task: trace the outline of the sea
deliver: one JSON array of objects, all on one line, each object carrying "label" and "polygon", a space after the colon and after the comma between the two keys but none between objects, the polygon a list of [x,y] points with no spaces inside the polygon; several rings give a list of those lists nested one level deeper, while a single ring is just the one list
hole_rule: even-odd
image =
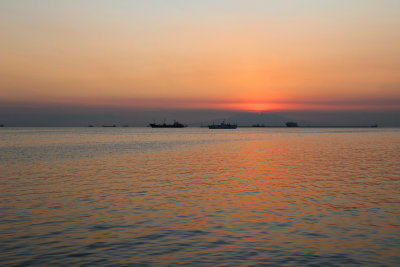
[{"label": "sea", "polygon": [[160,129],[127,127],[33,128],[5,128],[0,129],[0,266],[400,266],[400,128],[247,128],[212,130],[206,128]]}]

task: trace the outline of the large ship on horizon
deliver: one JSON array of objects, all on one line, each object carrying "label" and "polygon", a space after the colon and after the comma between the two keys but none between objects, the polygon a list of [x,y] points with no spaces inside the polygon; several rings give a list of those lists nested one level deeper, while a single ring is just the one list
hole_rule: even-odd
[{"label": "large ship on horizon", "polygon": [[213,124],[208,126],[209,129],[235,129],[237,128],[237,124],[224,123],[226,122],[224,121],[219,124],[214,124],[213,122]]},{"label": "large ship on horizon", "polygon": [[188,126],[186,125],[185,125],[174,120],[174,123],[172,124],[166,124],[165,122],[162,124],[157,124],[154,122],[149,124],[150,127],[155,128],[183,128]]}]

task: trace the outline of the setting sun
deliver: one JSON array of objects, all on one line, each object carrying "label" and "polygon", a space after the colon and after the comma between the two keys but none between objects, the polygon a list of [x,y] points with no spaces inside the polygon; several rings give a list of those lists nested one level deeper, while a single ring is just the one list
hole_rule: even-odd
[{"label": "setting sun", "polygon": [[285,107],[284,105],[276,103],[263,103],[249,102],[246,102],[242,103],[236,103],[228,104],[227,107],[231,107],[233,109],[240,111],[255,112],[272,111],[276,111],[284,109]]},{"label": "setting sun", "polygon": [[360,266],[400,266],[400,0],[107,0],[0,0],[0,210],[1,266]]}]

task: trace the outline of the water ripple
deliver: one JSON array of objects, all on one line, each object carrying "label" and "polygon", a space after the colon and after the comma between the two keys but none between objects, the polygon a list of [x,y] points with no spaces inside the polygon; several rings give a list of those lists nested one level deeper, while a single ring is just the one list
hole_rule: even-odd
[{"label": "water ripple", "polygon": [[336,130],[328,129],[238,129],[234,131],[210,131],[206,129],[192,129],[160,131],[144,128],[116,129],[31,129],[2,130],[0,148],[0,185],[2,189],[0,196],[0,264],[6,266],[46,265],[167,266],[192,265],[219,266],[359,266],[363,265],[396,266],[400,260],[400,158],[400,137],[398,129],[377,129],[373,130],[351,129]]}]

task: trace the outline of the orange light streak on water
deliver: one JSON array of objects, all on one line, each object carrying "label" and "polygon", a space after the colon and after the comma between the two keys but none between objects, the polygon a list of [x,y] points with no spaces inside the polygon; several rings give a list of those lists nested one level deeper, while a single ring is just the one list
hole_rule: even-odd
[{"label": "orange light streak on water", "polygon": [[0,204],[6,218],[0,225],[0,233],[7,247],[19,246],[18,250],[10,250],[4,262],[8,264],[27,262],[42,264],[62,261],[73,265],[78,262],[93,263],[100,259],[108,263],[195,264],[215,262],[231,265],[268,263],[274,265],[291,260],[293,264],[322,264],[329,261],[338,264],[360,263],[393,265],[397,261],[399,250],[398,242],[394,237],[398,234],[399,194],[398,166],[399,134],[396,129],[246,129],[213,131],[201,128],[173,130],[143,128],[89,129],[71,129],[9,130],[9,134],[3,132],[0,154],[8,163],[0,175],[3,191]]}]

